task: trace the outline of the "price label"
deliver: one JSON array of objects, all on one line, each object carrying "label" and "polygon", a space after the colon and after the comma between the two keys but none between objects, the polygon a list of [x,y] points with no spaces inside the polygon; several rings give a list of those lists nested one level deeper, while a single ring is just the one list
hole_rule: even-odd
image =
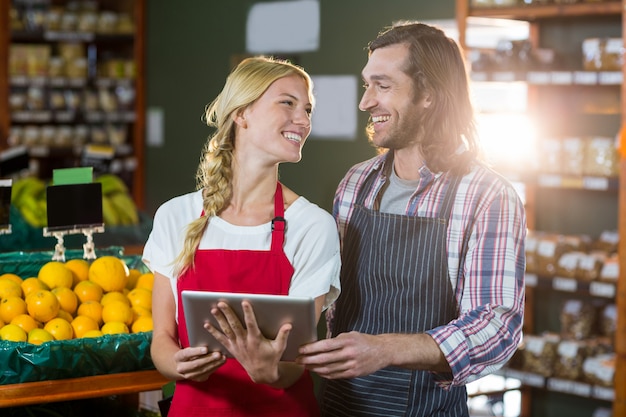
[{"label": "price label", "polygon": [[619,71],[605,71],[599,73],[599,84],[604,85],[619,85],[622,83],[623,77],[622,73]]},{"label": "price label", "polygon": [[527,75],[527,80],[530,84],[534,84],[539,85],[549,84],[551,80],[551,77],[549,72],[541,71],[530,71]]},{"label": "price label", "polygon": [[537,374],[515,370],[507,370],[506,375],[507,377],[520,380],[524,385],[541,388],[543,388],[545,384],[545,378],[542,376]]},{"label": "price label", "polygon": [[493,80],[499,82],[510,82],[515,81],[515,73],[511,71],[500,71],[498,72],[494,72],[493,75]]},{"label": "price label", "polygon": [[553,287],[555,290],[567,292],[575,292],[578,286],[576,280],[574,279],[559,277],[555,277],[553,280]]},{"label": "price label", "polygon": [[557,175],[541,175],[538,179],[539,185],[543,187],[560,187],[562,182],[561,176]]},{"label": "price label", "polygon": [[582,178],[578,177],[571,177],[567,176],[562,178],[562,181],[561,186],[565,188],[583,189],[583,182]]},{"label": "price label", "polygon": [[605,177],[591,177],[587,176],[583,178],[583,186],[585,189],[596,190],[608,190],[609,186],[609,179]]},{"label": "price label", "polygon": [[536,287],[538,283],[538,275],[536,274],[525,274],[525,286],[530,287]]},{"label": "price label", "polygon": [[574,83],[582,85],[594,85],[598,83],[598,73],[590,71],[575,71],[574,74]]},{"label": "price label", "polygon": [[574,381],[566,380],[556,378],[552,378],[548,380],[548,387],[550,390],[572,394],[584,397],[589,397],[591,394],[591,385]]},{"label": "price label", "polygon": [[24,75],[20,75],[20,76],[15,75],[10,77],[9,84],[12,86],[26,86],[29,84],[28,79],[29,78]]},{"label": "price label", "polygon": [[568,71],[552,71],[551,74],[552,83],[555,84],[565,85],[574,83],[573,82],[573,73]]},{"label": "price label", "polygon": [[615,285],[609,283],[597,282],[591,282],[589,291],[591,295],[602,297],[610,298],[614,298],[616,293],[615,289]]},{"label": "price label", "polygon": [[78,88],[79,87],[83,87],[86,85],[87,81],[85,78],[72,78],[68,80],[68,83],[71,88],[72,87]]},{"label": "price label", "polygon": [[53,87],[61,88],[62,87],[66,87],[68,83],[67,79],[64,77],[50,77],[48,81],[50,86]]},{"label": "price label", "polygon": [[488,81],[488,76],[486,72],[472,72],[470,75],[471,80],[474,81],[479,82],[483,82]]},{"label": "price label", "polygon": [[598,386],[594,386],[593,389],[592,393],[593,397],[599,399],[609,401],[614,401],[615,395],[614,390],[611,388],[604,387]]}]

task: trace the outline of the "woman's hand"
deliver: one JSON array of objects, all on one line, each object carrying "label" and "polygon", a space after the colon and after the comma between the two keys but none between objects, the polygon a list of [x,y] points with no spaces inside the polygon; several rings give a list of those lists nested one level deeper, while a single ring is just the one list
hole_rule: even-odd
[{"label": "woman's hand", "polygon": [[174,355],[174,359],[176,366],[176,371],[185,379],[200,382],[206,381],[212,373],[225,363],[226,358],[219,352],[208,352],[207,347],[189,347],[177,351]]},{"label": "woman's hand", "polygon": [[287,345],[287,340],[292,327],[290,323],[282,326],[274,340],[265,338],[259,329],[253,309],[249,302],[243,301],[242,304],[245,326],[241,322],[227,303],[219,302],[216,308],[211,310],[221,329],[216,328],[209,323],[205,323],[205,327],[241,364],[255,383],[274,384],[280,379],[279,366],[280,359]]}]

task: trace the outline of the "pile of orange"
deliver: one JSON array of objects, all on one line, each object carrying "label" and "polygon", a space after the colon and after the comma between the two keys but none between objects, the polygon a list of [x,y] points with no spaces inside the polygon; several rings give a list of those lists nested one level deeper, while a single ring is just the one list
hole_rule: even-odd
[{"label": "pile of orange", "polygon": [[108,334],[148,332],[152,330],[152,289],[155,276],[150,272],[144,273],[137,269],[128,268],[124,261],[114,256],[102,256],[90,263],[83,259],[73,259],[65,262],[51,261],[43,265],[34,277],[22,277],[10,273],[0,274],[0,340],[19,341],[41,344],[47,341],[100,336]]}]

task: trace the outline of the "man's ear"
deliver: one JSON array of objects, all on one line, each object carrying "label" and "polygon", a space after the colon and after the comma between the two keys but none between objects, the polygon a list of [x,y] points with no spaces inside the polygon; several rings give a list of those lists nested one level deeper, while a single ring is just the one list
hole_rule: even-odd
[{"label": "man's ear", "polygon": [[432,96],[430,92],[428,91],[424,93],[423,102],[424,100],[424,108],[429,108],[432,103]]}]

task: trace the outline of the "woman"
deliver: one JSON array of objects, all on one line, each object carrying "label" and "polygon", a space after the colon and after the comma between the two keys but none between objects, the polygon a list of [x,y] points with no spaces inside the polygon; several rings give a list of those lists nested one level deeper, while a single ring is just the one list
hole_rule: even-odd
[{"label": "woman", "polygon": [[205,147],[197,173],[198,190],[172,199],[161,206],[155,214],[154,227],[144,249],[144,260],[155,275],[153,295],[154,327],[151,354],[157,369],[166,377],[177,381],[169,416],[312,416],[318,414],[311,378],[302,366],[280,361],[291,325],[284,325],[274,341],[266,339],[256,331],[252,308],[244,302],[246,329],[225,303],[212,311],[222,328],[206,328],[224,343],[235,359],[226,359],[220,352],[209,352],[206,347],[189,347],[180,293],[185,289],[277,294],[315,297],[317,318],[336,298],[339,292],[340,255],[337,229],[331,215],[278,182],[278,167],[281,162],[298,162],[301,158],[301,149],[311,129],[310,118],[314,103],[311,79],[303,69],[287,62],[263,57],[254,57],[242,61],[229,76],[221,93],[208,107],[205,114],[207,125],[217,128]]}]

